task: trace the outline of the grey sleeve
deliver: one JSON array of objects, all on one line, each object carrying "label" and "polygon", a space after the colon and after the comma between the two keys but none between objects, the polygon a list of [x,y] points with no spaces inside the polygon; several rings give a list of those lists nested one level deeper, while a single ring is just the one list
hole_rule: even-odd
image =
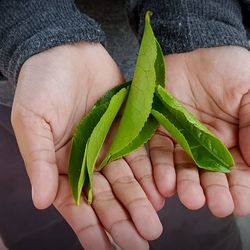
[{"label": "grey sleeve", "polygon": [[143,0],[140,1],[130,0],[128,1],[128,11],[131,22],[137,34],[141,37],[144,25],[144,18],[146,10],[150,10],[154,13],[151,18],[151,22],[156,36],[163,49],[164,54],[178,53],[191,51],[197,48],[204,48],[227,45],[232,45],[248,47],[246,31],[242,22],[242,11],[240,2],[237,0]]},{"label": "grey sleeve", "polygon": [[104,42],[105,36],[99,25],[95,21],[84,14],[80,13],[72,0],[0,0],[0,72],[7,77],[10,82],[15,83],[22,65],[27,59],[33,55],[55,46],[62,44],[78,42],[82,40],[94,42]]}]

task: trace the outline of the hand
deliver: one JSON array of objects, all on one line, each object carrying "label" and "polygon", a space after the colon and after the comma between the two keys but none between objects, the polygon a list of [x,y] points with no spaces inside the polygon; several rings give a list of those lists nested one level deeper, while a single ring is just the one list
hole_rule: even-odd
[{"label": "hand", "polygon": [[[155,210],[162,207],[164,201],[154,184],[150,161],[144,148],[139,150],[128,157],[115,162],[106,167],[103,173],[95,173],[94,178],[94,201],[92,206],[87,205],[83,198],[79,207],[75,205],[70,191],[67,174],[70,145],[73,130],[83,116],[92,106],[99,97],[118,83],[123,82],[123,78],[117,66],[101,45],[83,42],[73,45],[65,45],[57,47],[33,56],[25,62],[21,69],[17,85],[12,112],[12,123],[20,150],[31,182],[33,202],[36,207],[41,209],[47,207],[53,203],[58,210],[74,230],[85,249],[110,249],[110,243],[104,229],[108,232],[122,249],[144,249],[148,247],[147,240],[155,239],[161,232],[162,228]],[[142,161],[143,165],[139,164],[138,160]]]},{"label": "hand", "polygon": [[[166,134],[167,133],[160,132],[154,136],[150,143],[152,163],[154,167],[154,173],[157,185],[163,195],[167,196],[174,192],[175,188],[175,177],[177,182],[176,186],[179,197],[182,203],[189,209],[197,209],[203,206],[206,201],[210,210],[215,216],[222,217],[229,215],[233,212],[240,217],[250,213],[250,90],[250,54],[246,49],[239,47],[229,46],[223,47],[204,49],[198,49],[192,52],[186,53],[169,55],[165,57],[167,70],[167,87],[173,95],[185,105],[203,123],[225,143],[233,155],[235,162],[230,174],[218,173],[198,170],[191,159],[187,156],[179,146],[174,144]],[[169,185],[164,184],[162,178],[168,179]],[[175,159],[176,179],[173,165],[173,158]]]}]

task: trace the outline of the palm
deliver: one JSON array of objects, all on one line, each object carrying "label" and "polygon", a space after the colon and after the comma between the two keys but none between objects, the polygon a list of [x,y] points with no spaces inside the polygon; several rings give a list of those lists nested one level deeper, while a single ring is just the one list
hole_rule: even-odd
[{"label": "palm", "polygon": [[[84,114],[103,93],[117,83],[122,81],[122,77],[117,67],[107,55],[102,47],[98,45],[94,47],[84,43],[79,45],[80,49],[69,46],[58,47],[31,58],[23,66],[19,76],[12,112],[12,120],[22,154],[31,158],[30,161],[39,161],[40,154],[44,151],[50,152],[49,159],[47,159],[51,165],[57,165],[54,171],[59,167],[59,173],[67,173],[67,161],[68,154],[64,154],[69,150],[70,141],[74,128]],[[90,62],[98,56],[88,56],[93,51],[99,56],[106,60],[106,68],[101,66],[99,62]],[[31,135],[31,141],[34,135],[40,143],[38,144],[29,145],[30,141],[23,147],[21,143],[26,143],[26,139],[21,137]],[[46,188],[51,198],[47,202],[49,204],[55,195],[55,191],[52,186],[53,192]],[[18,129],[22,130],[26,126],[28,130],[36,135],[29,133],[19,133]],[[103,73],[106,71],[114,71],[113,75]],[[40,208],[48,204],[35,204]],[[101,78],[105,81],[106,85],[102,84]],[[42,199],[38,198],[38,202],[43,203]],[[95,70],[100,74],[94,74]],[[33,171],[30,176],[32,182],[32,178]],[[41,134],[44,139],[41,141]],[[56,155],[53,154],[56,150]],[[25,151],[32,151],[28,153]]]},{"label": "palm", "polygon": [[[230,148],[235,160],[235,165],[232,170],[231,174],[226,177],[224,174],[201,171],[199,182],[197,169],[193,166],[189,168],[184,163],[190,162],[188,158],[183,157],[181,164],[177,169],[177,190],[182,201],[187,207],[194,208],[201,207],[206,198],[210,210],[217,216],[225,216],[229,214],[233,211],[237,214],[244,215],[250,212],[250,208],[249,204],[250,198],[250,170],[249,166],[250,162],[250,156],[247,150],[249,147],[249,136],[246,132],[249,128],[247,108],[249,109],[247,99],[249,100],[248,92],[250,88],[250,54],[246,49],[235,47],[220,47],[222,48],[202,49],[189,53],[166,56],[168,83],[167,88],[192,112]],[[203,190],[200,188],[200,182]]]}]

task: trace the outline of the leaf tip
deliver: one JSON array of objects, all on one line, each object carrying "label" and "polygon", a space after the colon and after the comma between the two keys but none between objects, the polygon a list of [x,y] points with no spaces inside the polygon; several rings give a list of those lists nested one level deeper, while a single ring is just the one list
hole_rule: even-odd
[{"label": "leaf tip", "polygon": [[91,205],[93,201],[92,195],[89,195],[87,201],[88,205]]},{"label": "leaf tip", "polygon": [[145,17],[146,21],[146,22],[150,22],[150,18],[153,14],[154,13],[150,10],[147,10]]},{"label": "leaf tip", "polygon": [[80,195],[76,196],[78,197],[74,197],[75,204],[78,206],[80,205]]}]

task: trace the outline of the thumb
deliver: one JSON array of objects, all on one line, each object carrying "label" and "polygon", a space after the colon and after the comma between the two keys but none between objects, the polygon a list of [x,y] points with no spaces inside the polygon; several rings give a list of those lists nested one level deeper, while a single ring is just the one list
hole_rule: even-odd
[{"label": "thumb", "polygon": [[32,198],[35,206],[40,209],[47,208],[54,200],[56,196],[58,184],[58,172],[56,164],[55,152],[52,132],[49,123],[47,122],[41,117],[33,112],[14,103],[11,116],[12,125],[14,130],[19,148],[25,164],[32,188]]},{"label": "thumb", "polygon": [[250,89],[243,97],[241,101],[239,112],[239,143],[241,152],[244,159],[249,166],[250,166]]}]

